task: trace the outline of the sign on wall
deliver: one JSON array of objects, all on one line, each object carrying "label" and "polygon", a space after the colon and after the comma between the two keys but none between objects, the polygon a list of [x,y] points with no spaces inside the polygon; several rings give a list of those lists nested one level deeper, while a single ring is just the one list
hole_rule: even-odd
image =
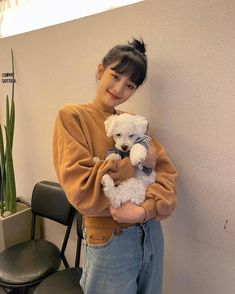
[{"label": "sign on wall", "polygon": [[3,72],[1,76],[2,76],[1,82],[4,83],[15,83],[16,81],[14,78],[14,73],[10,72]]}]

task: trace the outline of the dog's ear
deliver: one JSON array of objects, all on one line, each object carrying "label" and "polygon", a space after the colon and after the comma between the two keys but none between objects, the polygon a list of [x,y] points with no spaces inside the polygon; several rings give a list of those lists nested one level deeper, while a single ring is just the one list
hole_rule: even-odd
[{"label": "dog's ear", "polygon": [[105,130],[108,137],[111,137],[113,135],[113,131],[114,129],[117,116],[118,115],[112,115],[110,116],[106,119],[104,123],[105,125]]},{"label": "dog's ear", "polygon": [[135,115],[135,117],[137,125],[137,132],[140,137],[141,137],[146,134],[148,123],[147,119],[144,117],[140,115]]}]

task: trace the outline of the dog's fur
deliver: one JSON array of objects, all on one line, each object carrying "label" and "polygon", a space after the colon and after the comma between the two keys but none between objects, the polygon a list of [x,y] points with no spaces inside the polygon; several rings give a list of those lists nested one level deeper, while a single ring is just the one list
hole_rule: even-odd
[{"label": "dog's fur", "polygon": [[105,194],[109,199],[112,207],[117,208],[123,203],[130,201],[138,205],[144,201],[145,197],[146,187],[155,181],[156,175],[155,171],[151,171],[147,174],[141,164],[147,156],[147,142],[148,138],[145,134],[147,129],[148,121],[143,117],[139,115],[133,115],[125,113],[118,115],[111,115],[105,122],[105,128],[108,137],[113,136],[115,143],[115,147],[109,153],[106,159],[119,160],[129,154],[132,165],[137,167],[135,176],[123,182],[116,187],[113,180],[107,173],[102,178],[103,189]]}]

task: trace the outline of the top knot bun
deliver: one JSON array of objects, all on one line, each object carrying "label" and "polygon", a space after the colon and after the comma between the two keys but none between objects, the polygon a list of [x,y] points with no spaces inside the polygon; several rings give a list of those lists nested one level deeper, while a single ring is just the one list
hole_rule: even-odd
[{"label": "top knot bun", "polygon": [[141,53],[144,54],[146,53],[146,46],[143,40],[142,39],[138,40],[134,38],[133,37],[133,41],[128,43],[130,44],[129,45],[131,46]]}]

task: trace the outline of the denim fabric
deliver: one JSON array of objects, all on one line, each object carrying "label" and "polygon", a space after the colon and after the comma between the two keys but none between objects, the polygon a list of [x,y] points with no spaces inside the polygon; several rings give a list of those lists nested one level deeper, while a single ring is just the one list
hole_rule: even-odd
[{"label": "denim fabric", "polygon": [[123,230],[121,234],[117,235],[113,234],[111,238],[103,245],[87,245],[86,250],[86,260],[85,265],[80,283],[85,294],[162,294],[163,266],[163,252],[164,244],[162,231],[160,222],[153,220],[147,222],[138,226],[134,226]]}]

